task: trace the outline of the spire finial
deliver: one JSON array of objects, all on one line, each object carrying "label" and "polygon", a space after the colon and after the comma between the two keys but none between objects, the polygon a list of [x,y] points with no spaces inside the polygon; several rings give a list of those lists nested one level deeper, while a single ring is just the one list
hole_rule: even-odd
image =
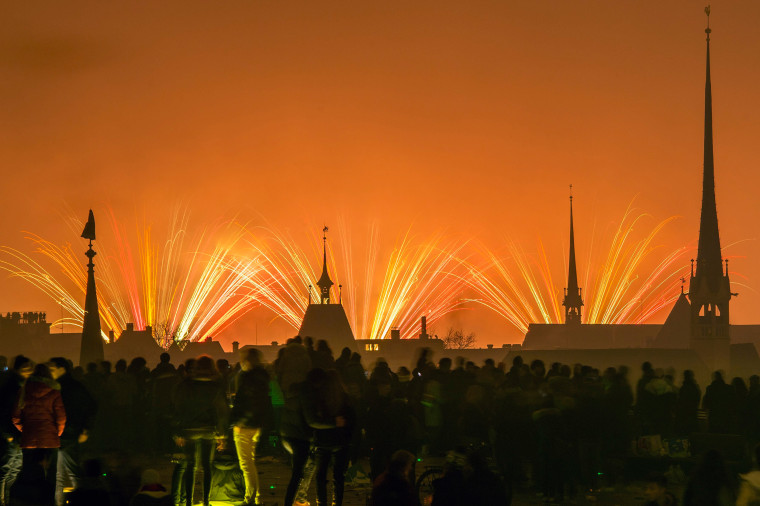
[{"label": "spire finial", "polygon": [[328,304],[330,297],[329,293],[330,287],[334,284],[329,277],[326,260],[326,234],[329,229],[325,224],[323,231],[323,269],[322,274],[316,285],[320,286],[321,300],[321,304]]},{"label": "spire finial", "polygon": [[705,32],[707,35],[707,40],[709,43],[711,30],[709,24],[709,22],[711,10],[709,3],[707,7],[705,7],[705,11],[707,18],[707,26],[705,30]]},{"label": "spire finial", "polygon": [[569,196],[571,203],[573,199],[573,191],[572,193],[573,188],[573,184],[570,184],[569,187]]}]

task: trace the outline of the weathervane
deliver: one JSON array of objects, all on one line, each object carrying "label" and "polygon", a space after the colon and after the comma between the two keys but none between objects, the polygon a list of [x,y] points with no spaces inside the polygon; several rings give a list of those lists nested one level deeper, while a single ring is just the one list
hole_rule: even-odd
[{"label": "weathervane", "polygon": [[711,31],[709,24],[710,15],[711,9],[709,3],[707,7],[705,7],[705,12],[707,16],[707,27],[705,31],[707,35],[707,41],[711,40],[710,39],[710,35]]}]

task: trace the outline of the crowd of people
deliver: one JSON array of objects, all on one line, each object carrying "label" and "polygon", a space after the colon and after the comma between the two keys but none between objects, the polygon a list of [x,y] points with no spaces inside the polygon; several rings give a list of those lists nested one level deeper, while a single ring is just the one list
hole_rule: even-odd
[{"label": "crowd of people", "polygon": [[[62,356],[38,364],[20,355],[9,364],[0,356],[0,415],[1,447],[0,503],[8,505],[193,505],[197,468],[203,470],[202,502],[208,504],[214,486],[215,458],[231,457],[242,476],[238,492],[244,505],[262,504],[262,485],[256,465],[260,451],[282,449],[288,453],[292,473],[282,498],[286,506],[310,504],[342,506],[348,468],[367,458],[373,487],[371,502],[374,506],[412,506],[420,504],[414,481],[420,456],[446,455],[446,464],[433,482],[433,506],[510,504],[516,488],[531,487],[548,502],[557,502],[622,478],[639,437],[652,435],[675,440],[700,432],[740,435],[750,445],[760,442],[760,376],[726,382],[719,371],[703,392],[690,370],[677,383],[674,372],[643,363],[640,377],[632,387],[626,367],[599,369],[582,365],[524,363],[518,355],[510,365],[487,360],[482,365],[445,358],[433,362],[430,350],[421,350],[413,366],[393,369],[381,359],[366,370],[360,355],[346,348],[336,358],[326,342],[296,337],[281,348],[275,362],[266,365],[257,349],[244,349],[237,365],[203,355],[175,367],[166,352],[152,371],[142,358],[75,367]],[[749,504],[760,495],[760,470],[740,477],[714,449],[701,457],[681,499],[684,504]],[[145,465],[140,476],[125,466],[125,456],[145,455],[148,463],[176,455],[170,488],[163,485],[155,466]],[[678,503],[663,474],[650,477],[647,487],[648,504],[662,506]],[[314,481],[317,498],[308,496]]]}]

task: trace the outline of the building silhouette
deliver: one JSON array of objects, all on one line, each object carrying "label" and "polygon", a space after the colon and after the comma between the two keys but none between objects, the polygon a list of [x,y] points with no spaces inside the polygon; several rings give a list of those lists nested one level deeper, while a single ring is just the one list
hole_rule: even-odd
[{"label": "building silhouette", "polygon": [[568,280],[562,305],[565,307],[565,324],[580,324],[581,322],[583,301],[580,289],[578,285],[576,263],[574,234],[573,211],[573,198],[571,193],[570,198],[570,239],[568,269]]},{"label": "building silhouette", "polygon": [[82,335],[80,349],[79,364],[83,366],[91,362],[101,362],[104,358],[104,352],[94,272],[94,264],[93,259],[97,253],[92,249],[92,242],[95,238],[95,222],[92,210],[90,210],[88,220],[82,233],[81,237],[89,240],[89,248],[85,254],[88,258],[88,276],[84,310]]},{"label": "building silhouette", "polygon": [[720,369],[739,374],[745,371],[752,375],[760,366],[756,346],[760,344],[760,325],[730,325],[729,304],[732,296],[727,261],[722,258],[716,205],[713,142],[709,12],[708,12],[704,131],[702,195],[697,258],[692,263],[688,294],[682,291],[664,324],[619,325],[615,324],[582,324],[580,310],[583,303],[577,281],[571,196],[570,251],[567,286],[563,303],[566,311],[566,324],[531,324],[523,343],[523,350],[571,350],[580,355],[605,357],[599,362],[627,364],[639,349],[653,361],[663,358],[660,363],[673,364],[673,356],[687,368],[706,373]]},{"label": "building silhouette", "polygon": [[[305,312],[298,334],[303,337],[310,337],[316,340],[326,340],[333,351],[338,353],[345,347],[355,350],[356,346],[356,341],[342,303],[340,291],[337,304],[331,301],[331,289],[334,284],[329,275],[326,257],[326,247],[328,226],[323,228],[323,267],[321,275],[317,283],[319,290],[318,299],[312,300],[310,285],[309,290],[309,303]],[[343,287],[339,285],[339,291]]]}]

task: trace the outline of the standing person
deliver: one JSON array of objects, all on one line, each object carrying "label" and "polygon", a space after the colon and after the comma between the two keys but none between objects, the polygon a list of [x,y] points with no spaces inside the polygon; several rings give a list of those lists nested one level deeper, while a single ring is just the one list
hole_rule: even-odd
[{"label": "standing person", "polygon": [[304,470],[309,458],[310,444],[312,436],[312,430],[307,424],[303,413],[302,404],[306,375],[311,368],[311,360],[306,349],[301,343],[299,338],[294,338],[288,342],[287,346],[281,350],[281,355],[276,364],[277,379],[284,396],[284,402],[280,424],[280,433],[283,446],[291,455],[291,476],[285,493],[284,506],[292,506],[304,476]]},{"label": "standing person", "polygon": [[251,506],[260,504],[260,494],[258,474],[255,463],[255,451],[263,428],[271,423],[272,407],[269,391],[269,375],[261,364],[261,353],[257,350],[252,348],[246,351],[240,363],[241,367],[230,421],[233,428],[233,435],[240,465],[245,481],[245,506]]},{"label": "standing person", "polygon": [[203,354],[195,360],[191,375],[178,385],[174,398],[175,422],[175,441],[184,452],[184,457],[175,468],[172,484],[175,505],[184,502],[188,506],[193,505],[193,492],[195,480],[196,460],[198,453],[203,471],[203,505],[208,506],[209,501],[213,452],[215,439],[218,446],[223,447],[227,412],[225,389],[221,382],[212,358]]},{"label": "standing person", "polygon": [[317,496],[317,506],[327,506],[327,475],[331,461],[333,468],[333,506],[342,506],[344,491],[345,475],[349,460],[349,447],[356,418],[354,410],[344,389],[339,374],[336,370],[325,371],[321,369],[313,369],[307,376],[308,395],[305,399],[304,410],[306,421],[314,430],[314,451],[316,466]]},{"label": "standing person", "polygon": [[23,467],[33,467],[36,463],[43,462],[47,463],[46,478],[54,486],[56,482],[57,451],[60,446],[60,437],[63,433],[66,423],[66,415],[60,390],[60,385],[53,379],[47,364],[37,364],[32,375],[21,390],[18,401],[14,408],[12,417],[15,426],[21,433],[21,445],[23,456]]},{"label": "standing person", "polygon": [[724,382],[722,371],[715,371],[713,374],[713,381],[706,389],[703,401],[703,408],[708,411],[708,431],[712,433],[718,433],[727,434],[734,433],[734,424],[736,408],[736,395],[733,388]]},{"label": "standing person", "polygon": [[692,370],[685,370],[683,373],[683,381],[678,393],[675,414],[675,433],[679,436],[687,436],[694,432],[698,432],[699,427],[698,418],[699,405],[701,398],[701,390],[694,378],[694,374]]},{"label": "standing person", "polygon": [[14,360],[11,372],[0,390],[0,427],[2,450],[0,458],[0,504],[7,504],[10,489],[22,466],[22,451],[19,445],[20,439],[20,433],[13,423],[12,416],[13,410],[19,398],[19,394],[28,378],[32,375],[34,364],[29,358],[19,354]]},{"label": "standing person", "polygon": [[173,451],[172,432],[172,397],[175,389],[181,378],[171,361],[170,354],[165,352],[160,355],[160,362],[151,373],[150,397],[151,411],[151,418],[154,424],[153,445],[154,451],[159,454],[168,454]]},{"label": "standing person", "polygon": [[81,382],[73,378],[71,371],[72,367],[70,362],[62,357],[53,357],[48,364],[52,378],[58,382],[60,386],[61,395],[66,413],[66,426],[60,438],[61,446],[58,452],[57,465],[56,502],[58,506],[63,505],[64,497],[64,487],[77,488],[80,474],[80,445],[87,442],[97,408],[95,401]]}]

